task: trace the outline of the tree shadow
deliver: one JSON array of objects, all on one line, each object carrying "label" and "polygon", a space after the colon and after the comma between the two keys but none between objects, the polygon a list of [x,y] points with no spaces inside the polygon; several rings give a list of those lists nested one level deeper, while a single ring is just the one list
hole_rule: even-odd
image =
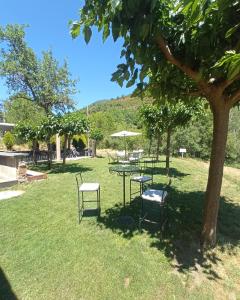
[{"label": "tree shadow", "polygon": [[[166,169],[161,167],[156,167],[152,168],[146,168],[145,172],[143,173],[149,174],[153,173],[153,175],[161,175],[165,176],[166,174]],[[180,171],[175,168],[170,168],[169,171],[169,177],[176,178],[180,179],[186,176],[187,176],[191,175],[188,173],[184,173]]]},{"label": "tree shadow", "polygon": [[17,300],[17,298],[14,292],[13,291],[9,281],[4,273],[4,272],[0,266],[0,298],[3,300]]},{"label": "tree shadow", "polygon": [[29,168],[30,169],[34,171],[44,172],[50,174],[69,173],[74,173],[83,172],[92,171],[92,168],[82,166],[76,163],[68,163],[65,165],[64,165],[61,163],[55,163],[53,164],[51,169],[49,171],[47,164],[43,163],[36,165],[30,165]]},{"label": "tree shadow", "polygon": [[[203,209],[204,192],[200,191],[187,192],[183,192],[171,187],[167,204],[165,208],[167,217],[167,223],[163,222],[164,228],[158,225],[143,223],[142,230],[150,237],[150,246],[156,248],[164,253],[173,267],[179,272],[184,273],[188,271],[198,271],[200,267],[209,279],[214,280],[221,280],[220,275],[214,270],[213,265],[219,264],[220,260],[215,251],[202,252],[199,239],[201,233]],[[130,204],[126,205],[126,208],[119,204],[107,210],[104,215],[98,221],[100,226],[108,228],[125,238],[130,239],[135,235],[140,233],[138,229],[141,199],[138,197]],[[221,252],[232,250],[240,245],[240,206],[235,204],[222,196],[220,200],[220,205],[218,227],[218,248]],[[133,224],[121,224],[118,220],[121,215],[131,216],[134,220]],[[155,188],[161,188],[161,185],[155,185]]]}]

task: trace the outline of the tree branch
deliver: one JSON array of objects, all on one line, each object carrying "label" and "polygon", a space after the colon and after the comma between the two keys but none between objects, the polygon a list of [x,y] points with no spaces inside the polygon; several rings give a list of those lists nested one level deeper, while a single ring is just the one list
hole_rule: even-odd
[{"label": "tree branch", "polygon": [[225,80],[222,82],[217,85],[222,89],[222,92],[229,86],[233,83],[238,80],[240,80],[240,75],[238,75],[233,78],[234,79],[229,80]]},{"label": "tree branch", "polygon": [[229,96],[229,101],[231,105],[232,106],[238,102],[239,100],[240,102],[240,89],[238,90],[230,97]]},{"label": "tree branch", "polygon": [[204,92],[209,93],[209,88],[210,88],[206,81],[202,80],[201,76],[199,72],[195,71],[188,66],[181,62],[176,58],[175,58],[170,49],[161,35],[158,35],[158,37],[156,39],[157,44],[163,54],[167,60],[168,61],[177,67],[181,70],[189,77],[195,81],[199,87],[199,89],[203,90]]}]

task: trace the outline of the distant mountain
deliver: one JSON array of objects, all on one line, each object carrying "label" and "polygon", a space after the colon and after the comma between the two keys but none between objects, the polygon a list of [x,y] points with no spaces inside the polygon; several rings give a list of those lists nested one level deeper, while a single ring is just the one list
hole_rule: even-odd
[{"label": "distant mountain", "polygon": [[[123,96],[125,97],[121,97],[114,99],[97,101],[92,104],[88,106],[89,114],[99,112],[104,112],[117,109],[118,110],[135,110],[135,111],[141,106],[142,102],[142,101],[139,97]],[[81,110],[86,111],[86,107]]]}]

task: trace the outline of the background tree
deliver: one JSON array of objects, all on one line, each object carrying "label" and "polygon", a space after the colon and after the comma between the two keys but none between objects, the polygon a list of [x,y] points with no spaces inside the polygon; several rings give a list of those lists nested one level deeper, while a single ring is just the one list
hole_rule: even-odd
[{"label": "background tree", "polygon": [[99,128],[93,127],[92,129],[91,127],[90,133],[90,137],[92,140],[93,147],[92,148],[92,156],[95,157],[96,157],[97,153],[96,152],[98,142],[100,142],[104,137],[103,133],[102,132]]},{"label": "background tree", "polygon": [[41,123],[37,128],[37,134],[40,140],[46,142],[47,146],[48,166],[49,169],[51,169],[52,163],[52,150],[51,137],[57,134],[60,130],[60,122],[59,117],[57,117],[53,115],[48,115],[48,117],[43,121]]},{"label": "background tree", "polygon": [[37,157],[36,153],[39,149],[38,148],[38,142],[40,138],[39,131],[39,129],[37,123],[32,122],[24,120],[17,123],[14,129],[14,135],[23,142],[32,142],[33,156],[33,161],[36,165],[37,161]]},{"label": "background tree", "polygon": [[39,107],[39,105],[35,102],[28,98],[27,95],[16,94],[16,95],[11,96],[8,100],[4,101],[4,110],[5,118],[6,122],[12,123],[25,122],[27,121],[33,123],[40,123],[42,119],[46,116],[43,108]]},{"label": "background tree", "polygon": [[224,0],[220,1],[216,0],[209,1],[201,0],[178,1],[174,0],[169,1],[159,0],[134,0],[104,1],[94,0],[85,2],[80,12],[80,21],[72,23],[71,31],[73,37],[77,37],[82,29],[86,43],[91,39],[91,26],[96,26],[102,31],[104,41],[111,33],[115,42],[119,37],[124,39],[123,49],[121,55],[125,57],[127,63],[118,65],[118,69],[113,75],[113,79],[122,85],[124,80],[128,81],[127,86],[133,85],[138,77],[142,86],[144,78],[148,75],[150,70],[154,80],[158,77],[161,83],[161,92],[172,93],[167,89],[163,89],[171,83],[178,88],[178,93],[200,95],[208,100],[213,114],[213,138],[208,180],[205,198],[202,237],[202,246],[211,246],[215,245],[220,192],[221,188],[229,119],[229,111],[240,99],[240,81],[239,27],[240,1]]},{"label": "background tree", "polygon": [[140,109],[140,115],[146,128],[146,132],[150,140],[149,153],[150,155],[150,150],[153,136],[157,139],[157,151],[156,149],[157,160],[159,160],[159,152],[161,140],[164,131],[164,127],[162,117],[162,112],[161,108],[157,107],[156,105],[150,104],[144,104]]},{"label": "background tree", "polygon": [[63,148],[63,164],[65,164],[66,158],[66,153],[68,140],[72,138],[73,136],[77,134],[81,134],[87,132],[88,128],[88,123],[86,118],[82,113],[78,112],[71,112],[73,113],[68,113],[59,118],[59,124],[58,133],[62,136],[64,137]]},{"label": "background tree", "polygon": [[32,49],[28,47],[25,41],[25,26],[15,25],[7,25],[5,28],[0,26],[0,43],[2,47],[0,49],[0,76],[6,79],[6,83],[10,91],[15,93],[22,92],[21,98],[24,94],[28,100],[30,99],[42,107],[47,115],[53,110],[63,110],[72,107],[73,103],[70,97],[75,91],[76,81],[71,79],[67,64],[65,61],[62,67],[60,66],[50,50],[42,53],[42,58],[38,59]]},{"label": "background tree", "polygon": [[202,110],[202,106],[198,105],[187,105],[181,102],[174,103],[168,102],[163,105],[156,105],[152,104],[144,105],[141,109],[141,114],[144,120],[144,122],[152,131],[156,136],[158,141],[157,146],[157,152],[159,152],[160,138],[161,134],[166,133],[167,137],[166,146],[166,169],[168,175],[169,173],[169,168],[171,140],[171,136],[173,132],[177,127],[181,127],[186,125],[191,119],[193,115],[198,113]]}]

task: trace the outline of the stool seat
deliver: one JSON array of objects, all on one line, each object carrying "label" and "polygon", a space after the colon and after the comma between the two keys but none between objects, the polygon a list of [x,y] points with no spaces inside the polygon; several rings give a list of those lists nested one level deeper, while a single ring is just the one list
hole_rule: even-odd
[{"label": "stool seat", "polygon": [[100,184],[98,183],[82,183],[80,186],[79,191],[84,192],[96,191],[99,190]]},{"label": "stool seat", "polygon": [[140,196],[145,200],[152,201],[160,203],[164,203],[165,199],[166,198],[168,194],[167,191],[161,190],[151,189],[147,189],[149,190],[144,191],[142,195]]},{"label": "stool seat", "polygon": [[134,181],[142,183],[152,180],[152,177],[143,175],[144,176],[136,176],[131,178],[132,181]]}]

